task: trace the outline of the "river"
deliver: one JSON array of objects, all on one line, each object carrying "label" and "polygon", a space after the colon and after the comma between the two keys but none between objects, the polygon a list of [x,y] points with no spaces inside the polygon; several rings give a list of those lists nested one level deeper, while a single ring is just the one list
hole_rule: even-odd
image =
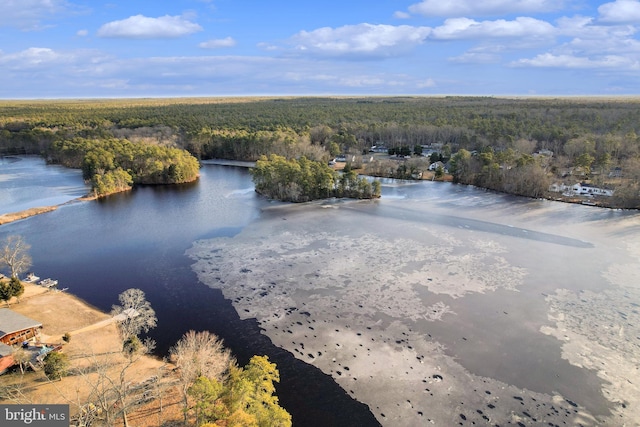
[{"label": "river", "polygon": [[[640,271],[639,218],[637,213],[513,197],[464,186],[430,182],[384,181],[382,198],[377,201],[331,201],[296,205],[268,202],[256,196],[246,168],[204,165],[198,183],[168,187],[143,186],[96,202],[70,202],[55,211],[0,227],[0,237],[20,233],[32,247],[33,269],[38,275],[57,278],[72,293],[107,311],[121,291],[134,286],[143,289],[158,314],[158,326],[152,333],[161,355],[188,329],[207,329],[221,336],[242,362],[253,354],[267,354],[277,363],[283,378],[277,392],[298,425],[402,425],[468,423],[569,423],[621,425],[638,419],[638,352],[640,292],[636,280]],[[21,164],[33,172],[21,175],[0,163],[0,177],[20,176],[19,180],[0,179],[0,197],[7,212],[30,203],[46,204],[38,176],[46,171],[53,186],[71,199],[83,184],[66,181],[71,170],[55,169],[28,158]],[[20,200],[5,196],[20,186]]]}]

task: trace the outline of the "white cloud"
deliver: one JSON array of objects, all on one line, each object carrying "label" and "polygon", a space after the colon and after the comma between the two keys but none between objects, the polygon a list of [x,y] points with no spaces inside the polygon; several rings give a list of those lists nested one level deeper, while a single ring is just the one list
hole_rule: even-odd
[{"label": "white cloud", "polygon": [[1,5],[0,22],[0,27],[13,27],[25,30],[36,30],[43,28],[43,21],[53,18],[57,14],[62,14],[70,11],[73,7],[65,0],[3,0]]},{"label": "white cloud", "polygon": [[497,63],[501,61],[501,56],[495,53],[491,52],[487,52],[474,50],[469,50],[471,51],[466,52],[461,55],[454,57],[448,58],[449,61],[455,63],[482,64],[488,64]]},{"label": "white cloud", "polygon": [[4,54],[0,55],[0,65],[4,65],[14,70],[36,67],[44,64],[48,64],[58,62],[64,59],[64,55],[58,53],[51,49],[47,48],[32,47],[22,51],[10,54]]},{"label": "white cloud", "polygon": [[450,0],[446,1],[440,0],[424,0],[421,2],[409,6],[409,11],[414,14],[418,14],[426,16],[441,16],[450,17],[473,16],[500,15],[515,13],[525,13],[548,12],[562,9],[564,1],[560,0]]},{"label": "white cloud", "polygon": [[559,19],[557,29],[560,36],[567,36],[572,39],[554,48],[553,54],[575,55],[580,57],[594,55],[612,54],[623,55],[633,55],[638,53],[638,47],[640,42],[636,39],[636,29],[630,25],[598,25],[595,19],[587,17],[575,17],[571,18],[563,18]]},{"label": "white cloud", "polygon": [[614,54],[629,57],[640,54],[640,41],[631,38],[617,39],[605,38],[598,40],[590,39],[574,38],[573,40],[557,48],[556,51],[575,54],[590,55]]},{"label": "white cloud", "polygon": [[594,18],[582,16],[575,16],[571,17],[560,17],[556,22],[559,33],[563,35],[572,36],[582,36],[593,33],[594,25],[593,27]]},{"label": "white cloud", "polygon": [[597,58],[592,58],[568,55],[555,55],[551,53],[543,53],[531,59],[521,59],[510,64],[515,67],[521,67],[525,66],[530,67],[559,68],[582,69],[600,69],[605,68],[610,69],[612,68],[622,70],[636,70],[640,69],[640,63],[635,59],[623,56],[615,55],[608,55]]},{"label": "white cloud", "polygon": [[393,13],[394,18],[401,19],[408,19],[412,16],[408,13],[403,11],[397,11]]},{"label": "white cloud", "polygon": [[427,88],[436,87],[437,85],[435,81],[431,78],[425,80],[424,81],[418,82],[417,87],[420,88]]},{"label": "white cloud", "polygon": [[109,22],[100,28],[97,33],[99,37],[148,39],[155,38],[175,38],[191,34],[202,30],[201,26],[179,16],[171,16],[167,15],[156,18],[152,18],[141,15],[135,15],[123,20]]},{"label": "white cloud", "polygon": [[261,42],[257,44],[257,47],[263,50],[268,51],[275,51],[280,50],[280,47],[277,46],[269,43],[263,42]]},{"label": "white cloud", "polygon": [[236,45],[236,41],[231,37],[227,37],[223,39],[214,39],[203,42],[199,44],[199,47],[205,49],[212,49],[221,48],[232,47]]},{"label": "white cloud", "polygon": [[603,4],[597,9],[600,15],[599,20],[604,23],[611,23],[615,24],[626,23],[640,23],[640,1],[634,0],[617,0],[613,2]]},{"label": "white cloud", "polygon": [[349,25],[337,28],[324,27],[311,31],[302,31],[292,37],[290,41],[297,51],[315,53],[331,56],[344,56],[348,55],[367,56],[396,56],[405,53],[417,45],[421,44],[432,30],[428,27],[377,25],[364,23],[356,25]]},{"label": "white cloud", "polygon": [[13,53],[0,53],[0,97],[16,98],[16,92],[21,97],[50,98],[66,97],[173,96],[240,94],[279,94],[358,93],[362,94],[403,93],[413,93],[435,86],[433,80],[390,71],[380,61],[376,63],[356,61],[346,62],[303,57],[231,56],[183,56],[118,58],[93,50],[59,51],[47,48],[32,48]]},{"label": "white cloud", "polygon": [[83,37],[87,36],[89,32],[85,29],[80,29],[82,30],[78,30],[76,33],[77,36]]},{"label": "white cloud", "polygon": [[432,38],[448,40],[457,39],[500,38],[506,37],[517,38],[523,37],[530,38],[546,38],[554,36],[556,32],[554,27],[547,22],[527,17],[519,17],[511,21],[504,20],[486,21],[479,22],[472,19],[464,18],[454,18],[445,20],[444,25],[434,28],[432,34]]},{"label": "white cloud", "polygon": [[103,68],[105,64],[109,64],[113,62],[114,58],[99,51],[87,49],[79,49],[67,51],[41,47],[32,47],[24,50],[6,54],[0,51],[0,76],[4,73],[18,72],[18,81],[21,77],[20,71],[37,72],[49,79],[57,80],[61,75],[77,73],[83,73],[90,69],[94,72]]}]

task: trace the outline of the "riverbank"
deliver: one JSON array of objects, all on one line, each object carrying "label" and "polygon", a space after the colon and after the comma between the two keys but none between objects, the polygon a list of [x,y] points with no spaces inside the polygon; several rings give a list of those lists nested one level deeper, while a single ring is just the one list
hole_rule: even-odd
[{"label": "riverbank", "polygon": [[11,213],[0,215],[0,225],[27,218],[36,215],[56,210],[58,206],[46,206],[44,207],[40,207],[32,208],[15,213]]},{"label": "riverbank", "polygon": [[[182,416],[177,393],[169,388],[167,373],[171,371],[172,365],[154,357],[144,355],[127,367],[129,361],[120,353],[121,344],[115,324],[109,315],[67,292],[52,290],[30,283],[25,283],[25,292],[19,302],[13,299],[9,309],[42,323],[40,342],[44,344],[61,344],[63,353],[67,355],[71,364],[68,376],[53,382],[48,380],[42,371],[26,371],[23,376],[19,370],[0,376],[0,403],[11,403],[69,404],[72,417],[85,404],[92,401],[97,402],[99,385],[107,378],[118,380],[120,374],[126,367],[126,380],[133,384],[142,383],[152,377],[166,378],[160,382],[163,386],[164,411],[160,411],[159,404],[155,399],[147,400],[145,404],[131,409],[130,419],[135,419],[136,426],[172,425],[180,421]],[[61,338],[68,333],[71,338],[68,343]]]},{"label": "riverbank", "polygon": [[72,203],[82,201],[87,201],[96,200],[98,197],[88,194],[88,195],[80,197],[70,201],[68,201],[59,205],[36,207],[13,213],[9,213],[0,215],[0,226],[6,224],[28,218],[34,216],[54,211],[60,207]]}]

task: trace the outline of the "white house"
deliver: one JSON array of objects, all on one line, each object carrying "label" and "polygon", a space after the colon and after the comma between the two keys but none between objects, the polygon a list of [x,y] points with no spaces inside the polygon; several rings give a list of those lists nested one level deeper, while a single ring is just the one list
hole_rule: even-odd
[{"label": "white house", "polygon": [[614,191],[610,189],[602,188],[593,186],[589,184],[581,183],[577,183],[570,186],[563,184],[554,183],[549,187],[549,191],[554,192],[562,192],[566,196],[586,196],[590,197],[595,196],[612,196]]},{"label": "white house", "polygon": [[388,152],[388,148],[382,145],[373,145],[369,150],[369,152],[380,153],[386,153]]},{"label": "white house", "polygon": [[553,151],[546,149],[540,149],[542,150],[538,150],[535,154],[534,152],[534,158],[536,155],[540,156],[553,157]]},{"label": "white house", "polygon": [[434,171],[438,169],[438,167],[441,167],[446,174],[447,172],[444,162],[438,161],[431,164],[430,165],[428,169],[430,171]]},{"label": "white house", "polygon": [[579,195],[584,195],[613,196],[613,190],[609,189],[596,187],[588,184],[576,184],[572,187],[574,187],[574,192]]}]

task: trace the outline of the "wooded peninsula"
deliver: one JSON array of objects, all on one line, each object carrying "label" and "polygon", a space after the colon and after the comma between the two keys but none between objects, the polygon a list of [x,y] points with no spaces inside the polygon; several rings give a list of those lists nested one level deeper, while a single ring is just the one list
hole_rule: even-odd
[{"label": "wooded peninsula", "polygon": [[[518,195],[587,202],[603,206],[626,208],[640,208],[640,140],[636,132],[640,123],[640,99],[631,98],[377,97],[226,98],[0,101],[0,155],[37,154],[52,162],[83,169],[83,177],[91,182],[97,196],[123,190],[135,184],[162,184],[188,182],[198,178],[198,160],[213,158],[252,161],[273,155],[289,160],[326,164],[341,158],[347,166],[347,172],[357,170],[360,174],[420,180],[428,171],[435,180],[450,175],[454,181]],[[288,193],[300,196],[299,201],[336,195],[310,182],[311,196],[296,189]],[[350,175],[341,188],[359,187]],[[308,172],[317,167],[305,162]],[[375,191],[362,188],[367,195],[374,195]],[[315,175],[323,183],[322,171]]]}]

